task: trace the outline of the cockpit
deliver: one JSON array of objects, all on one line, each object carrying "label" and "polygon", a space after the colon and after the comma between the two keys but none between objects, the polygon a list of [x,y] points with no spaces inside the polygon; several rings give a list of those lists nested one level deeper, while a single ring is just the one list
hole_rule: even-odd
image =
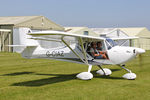
[{"label": "cockpit", "polygon": [[104,41],[98,41],[88,42],[86,46],[85,47],[86,52],[92,57],[95,59],[109,59],[107,54],[107,50],[109,50],[113,47],[117,45],[117,43],[111,39],[107,39]]}]

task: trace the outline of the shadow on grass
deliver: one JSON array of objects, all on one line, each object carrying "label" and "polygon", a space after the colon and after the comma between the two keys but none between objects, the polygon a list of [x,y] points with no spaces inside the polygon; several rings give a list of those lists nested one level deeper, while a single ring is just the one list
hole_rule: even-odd
[{"label": "shadow on grass", "polygon": [[[76,75],[79,73],[71,74],[66,74],[68,75],[64,74],[41,74],[35,73],[35,75],[42,75],[55,76],[53,77],[43,79],[33,80],[32,81],[20,82],[12,84],[11,86],[25,86],[32,87],[43,86],[44,85],[57,83],[62,82],[68,81],[76,79]],[[116,80],[124,79],[119,77],[104,76],[100,76],[96,74],[96,70],[91,72],[92,74],[93,72],[94,78],[98,78],[111,79],[118,79]]]},{"label": "shadow on grass", "polygon": [[123,70],[121,69],[111,69],[112,72]]},{"label": "shadow on grass", "polygon": [[[2,75],[3,76],[14,76],[28,74],[33,74],[35,72],[29,72],[23,71],[25,72],[18,72],[6,74]],[[36,74],[39,75],[44,75],[57,76],[62,74]],[[111,69],[112,72],[119,71],[122,69]],[[94,73],[96,73],[96,71],[91,71]]]},{"label": "shadow on grass", "polygon": [[58,82],[63,82],[75,79],[76,77],[75,78],[76,74],[68,74],[70,75],[66,74],[68,75],[60,74],[36,74],[39,75],[44,75],[55,76],[57,77],[54,77],[42,79],[29,81],[16,83],[15,83],[10,86],[27,86],[32,87],[41,86],[49,84],[60,83]]},{"label": "shadow on grass", "polygon": [[117,79],[121,80],[124,80],[124,78],[120,77],[108,76],[95,76],[93,77],[98,78],[108,79],[112,79],[119,80]]},{"label": "shadow on grass", "polygon": [[[96,74],[96,71],[92,71],[93,77],[96,78],[111,79],[118,80],[124,80],[124,78],[120,77],[108,76],[100,75]],[[120,69],[111,69],[112,72],[122,70]]]},{"label": "shadow on grass", "polygon": [[35,72],[14,72],[16,73],[5,74],[1,76],[14,76],[27,74],[33,74]]}]

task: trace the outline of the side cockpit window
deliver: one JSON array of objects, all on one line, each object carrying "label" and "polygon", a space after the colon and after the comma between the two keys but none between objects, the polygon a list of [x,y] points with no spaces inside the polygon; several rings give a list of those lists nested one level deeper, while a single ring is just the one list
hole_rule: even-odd
[{"label": "side cockpit window", "polygon": [[117,42],[116,42],[111,39],[107,38],[105,44],[106,42],[106,46],[108,50],[117,45]]},{"label": "side cockpit window", "polygon": [[107,55],[105,50],[107,50],[103,47],[106,47],[102,45],[104,44],[100,41],[96,42],[92,42],[87,44],[87,50],[86,50],[88,54],[94,58],[95,59],[107,59],[109,58],[105,55]]}]

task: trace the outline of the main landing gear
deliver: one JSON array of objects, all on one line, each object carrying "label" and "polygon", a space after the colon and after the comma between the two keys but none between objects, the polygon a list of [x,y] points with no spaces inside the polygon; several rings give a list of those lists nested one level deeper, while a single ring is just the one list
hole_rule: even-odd
[{"label": "main landing gear", "polygon": [[132,71],[124,67],[126,65],[120,65],[120,67],[121,67],[127,71],[129,73],[124,74],[122,77],[129,80],[134,80],[136,78],[136,74],[131,72]]},{"label": "main landing gear", "polygon": [[103,68],[99,65],[96,65],[101,69],[96,72],[96,73],[100,75],[103,75],[108,76],[112,74],[112,71],[111,70],[107,68]]},{"label": "main landing gear", "polygon": [[93,78],[93,74],[90,72],[92,68],[92,65],[89,65],[88,72],[83,72],[79,73],[76,77],[82,80],[89,80]]},{"label": "main landing gear", "polygon": [[[89,80],[93,78],[93,74],[91,73],[92,65],[89,65],[88,72],[83,72],[78,74],[76,77],[82,80]],[[124,74],[122,77],[129,80],[132,80],[136,78],[136,74],[131,72],[132,71],[124,67],[126,65],[118,65],[122,68],[124,69],[129,73]],[[103,68],[99,65],[97,66],[101,69],[96,72],[96,73],[100,75],[103,75],[108,76],[112,74],[112,71],[111,70],[107,68]]]}]

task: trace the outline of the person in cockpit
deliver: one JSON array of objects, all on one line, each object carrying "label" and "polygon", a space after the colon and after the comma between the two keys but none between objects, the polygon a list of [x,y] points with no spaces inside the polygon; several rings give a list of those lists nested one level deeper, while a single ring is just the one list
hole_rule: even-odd
[{"label": "person in cockpit", "polygon": [[102,47],[102,43],[101,42],[97,42],[97,49],[100,53],[101,54],[106,54],[106,51],[103,51]]},{"label": "person in cockpit", "polygon": [[92,42],[91,45],[90,51],[92,56],[96,59],[108,59],[106,55],[104,53],[100,53],[97,49],[97,43],[96,42]]}]

